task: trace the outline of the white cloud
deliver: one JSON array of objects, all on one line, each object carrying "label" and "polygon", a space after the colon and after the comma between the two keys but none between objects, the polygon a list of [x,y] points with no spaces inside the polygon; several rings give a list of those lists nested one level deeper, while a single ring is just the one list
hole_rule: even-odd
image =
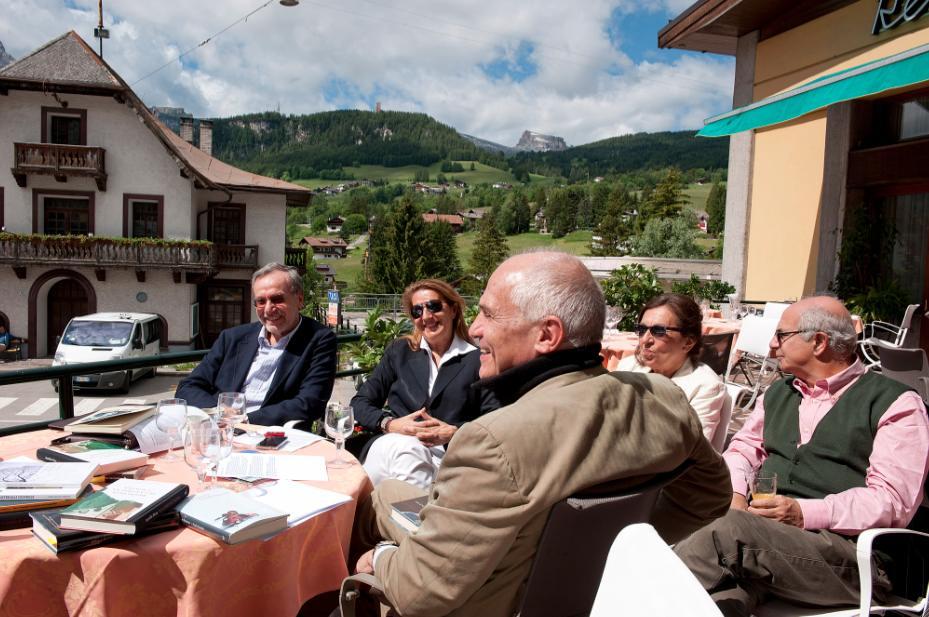
[{"label": "white cloud", "polygon": [[[190,3],[179,0],[160,0],[156,10],[147,2],[105,2],[105,21],[113,37],[104,43],[104,57],[149,105],[179,105],[201,118],[279,109],[286,113],[307,113],[338,108],[370,108],[376,99],[387,109],[424,112],[461,131],[512,146],[525,128],[562,136],[572,145],[629,132],[698,128],[703,118],[726,109],[731,102],[732,60],[698,55],[662,58],[662,51],[649,55],[650,60],[636,64],[610,44],[605,27],[613,11],[629,11],[640,5],[629,0],[589,0],[581,6],[561,0],[473,0],[462,13],[462,4],[445,0],[408,0],[400,4],[376,0],[302,0],[297,8],[284,8],[275,1],[177,62],[176,57],[261,5],[259,0]],[[72,27],[96,48],[91,32],[96,22],[96,0],[71,0],[64,7],[60,0],[6,0],[6,8],[0,15],[0,39],[12,55],[19,57]],[[502,59],[513,59],[521,44],[531,46],[536,73],[516,84],[507,77],[492,79],[479,68]],[[690,5],[690,0],[661,0],[669,17]],[[166,63],[167,67],[136,84],[137,80]]]}]

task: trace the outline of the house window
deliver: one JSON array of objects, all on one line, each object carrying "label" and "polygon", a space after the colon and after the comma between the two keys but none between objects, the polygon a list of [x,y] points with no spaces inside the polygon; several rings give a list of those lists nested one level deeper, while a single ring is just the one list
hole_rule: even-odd
[{"label": "house window", "polygon": [[44,233],[50,235],[87,235],[90,231],[90,217],[88,200],[58,197],[46,197],[44,201]]},{"label": "house window", "polygon": [[164,203],[163,195],[147,195],[123,194],[123,236],[128,237],[149,237],[158,238],[163,237]]},{"label": "house window", "polygon": [[87,145],[87,111],[79,109],[42,107],[42,142],[47,143],[73,145]]},{"label": "house window", "polygon": [[245,244],[245,204],[229,204],[227,205],[217,205],[212,208],[210,236],[211,241],[218,244],[236,244],[241,245]]}]

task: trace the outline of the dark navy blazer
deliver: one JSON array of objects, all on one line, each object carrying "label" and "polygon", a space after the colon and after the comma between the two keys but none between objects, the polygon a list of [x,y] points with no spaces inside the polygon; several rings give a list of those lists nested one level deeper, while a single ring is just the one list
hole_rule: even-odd
[{"label": "dark navy blazer", "polygon": [[422,350],[411,350],[406,339],[399,339],[389,345],[381,361],[358,391],[351,402],[356,422],[370,430],[380,432],[379,423],[385,412],[399,418],[425,407],[432,416],[450,424],[458,426],[500,406],[495,397],[488,391],[470,387],[479,379],[480,353],[476,350],[451,358],[440,367],[433,387],[432,396],[428,395],[428,382],[430,370],[428,354]]},{"label": "dark navy blazer", "polygon": [[[275,374],[264,401],[258,410],[249,414],[249,422],[261,425],[281,425],[292,420],[307,422],[321,418],[332,391],[337,362],[337,345],[335,333],[310,318],[303,317],[281,356]],[[224,330],[203,360],[192,373],[178,385],[176,396],[197,407],[216,407],[218,392],[243,392],[244,382],[258,349],[258,334],[262,327],[259,321]]]}]

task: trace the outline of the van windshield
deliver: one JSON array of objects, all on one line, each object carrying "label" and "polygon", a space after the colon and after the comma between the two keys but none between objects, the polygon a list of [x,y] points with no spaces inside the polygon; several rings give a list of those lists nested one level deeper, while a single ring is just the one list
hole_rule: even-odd
[{"label": "van windshield", "polygon": [[79,321],[72,321],[67,328],[62,338],[62,342],[69,345],[90,346],[120,347],[126,345],[131,335],[133,325],[131,323],[111,322]]}]

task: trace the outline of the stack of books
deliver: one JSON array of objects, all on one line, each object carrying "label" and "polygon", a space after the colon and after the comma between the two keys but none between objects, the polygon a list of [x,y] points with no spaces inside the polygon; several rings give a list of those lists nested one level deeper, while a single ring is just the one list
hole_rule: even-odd
[{"label": "stack of books", "polygon": [[78,439],[60,443],[54,443],[48,447],[40,448],[36,451],[36,457],[43,461],[74,462],[91,462],[97,464],[94,476],[109,475],[143,466],[148,462],[148,455],[132,450],[128,450],[111,442],[94,439]]},{"label": "stack of books", "polygon": [[188,486],[184,484],[126,479],[120,479],[104,489],[88,495],[67,508],[31,513],[33,534],[52,552],[83,549],[132,536],[146,535],[179,527],[181,520],[176,506],[188,495]]},{"label": "stack of books", "polygon": [[88,486],[97,465],[89,462],[45,463],[27,460],[0,462],[0,530],[28,526],[29,522],[29,512],[58,507],[74,503],[90,490]]}]

